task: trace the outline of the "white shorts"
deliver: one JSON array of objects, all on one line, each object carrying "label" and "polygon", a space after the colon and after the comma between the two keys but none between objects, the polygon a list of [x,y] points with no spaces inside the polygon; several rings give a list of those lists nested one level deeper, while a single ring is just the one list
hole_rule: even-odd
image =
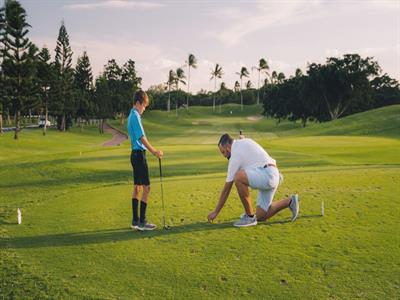
[{"label": "white shorts", "polygon": [[249,185],[252,189],[257,189],[259,190],[258,194],[257,205],[261,208],[266,212],[267,212],[271,204],[276,191],[278,187],[280,178],[279,171],[276,167],[271,166],[266,168],[262,167],[253,168],[244,170],[247,174]]}]

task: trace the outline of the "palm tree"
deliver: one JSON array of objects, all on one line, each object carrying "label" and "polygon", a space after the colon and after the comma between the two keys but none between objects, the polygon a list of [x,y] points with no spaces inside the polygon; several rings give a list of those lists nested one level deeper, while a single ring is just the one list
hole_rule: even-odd
[{"label": "palm tree", "polygon": [[271,80],[270,78],[271,84],[275,84],[277,82],[277,78],[278,76],[276,71],[273,71],[271,75]]},{"label": "palm tree", "polygon": [[[179,88],[179,83],[187,84],[186,83],[184,79],[187,77],[184,74],[184,70],[182,68],[178,68],[176,71],[175,81],[174,82],[176,86],[176,89],[178,92]],[[176,103],[176,115],[178,115],[178,98],[177,96]]]},{"label": "palm tree", "polygon": [[242,67],[240,72],[235,73],[238,74],[240,77],[241,82],[240,86],[241,103],[241,110],[243,110],[243,99],[242,88],[241,88],[243,85],[242,83],[243,77],[249,77],[249,73],[246,67]]},{"label": "palm tree", "polygon": [[189,54],[188,59],[186,62],[186,63],[188,67],[188,77],[187,94],[187,109],[189,109],[189,105],[190,89],[190,72],[191,68],[197,69],[197,61],[196,57],[192,54]]},{"label": "palm tree", "polygon": [[235,81],[234,87],[234,91],[237,92],[241,91],[240,90],[240,83],[237,81]]},{"label": "palm tree", "polygon": [[277,76],[277,79],[278,83],[283,83],[284,79],[285,81],[285,77],[284,73],[280,72]]},{"label": "palm tree", "polygon": [[186,81],[184,80],[186,77],[184,73],[184,70],[182,68],[178,68],[176,71],[175,84],[178,91],[179,87],[179,83],[187,84],[186,83]]},{"label": "palm tree", "polygon": [[214,78],[214,86],[213,103],[213,111],[215,111],[215,100],[216,88],[216,84],[217,78],[222,78],[223,73],[222,68],[218,63],[214,66],[216,67],[211,71],[211,76],[210,80],[213,80]]},{"label": "palm tree", "polygon": [[251,89],[252,87],[252,83],[249,79],[246,84],[246,89]]},{"label": "palm tree", "polygon": [[223,92],[227,90],[225,82],[221,82],[220,87],[219,94],[220,92],[220,100],[219,109],[219,113],[221,113],[221,109],[223,97],[221,96],[225,93]]},{"label": "palm tree", "polygon": [[304,74],[303,73],[300,68],[297,68],[295,72],[295,77],[300,77]]},{"label": "palm tree", "polygon": [[271,81],[267,78],[271,78],[269,77],[271,76],[264,78],[262,89],[263,89],[263,97],[265,96],[266,90],[265,92],[266,88]]},{"label": "palm tree", "polygon": [[168,87],[168,98],[167,111],[170,112],[170,104],[171,88],[172,86],[175,82],[176,74],[174,70],[170,70],[169,72],[168,79],[166,83]]},{"label": "palm tree", "polygon": [[256,66],[252,67],[252,69],[256,69],[258,72],[258,89],[257,100],[257,104],[259,104],[259,100],[260,82],[260,77],[261,71],[265,70],[265,72],[269,77],[268,69],[269,71],[269,67],[267,61],[263,58],[262,57],[259,61],[259,64],[257,68]]}]

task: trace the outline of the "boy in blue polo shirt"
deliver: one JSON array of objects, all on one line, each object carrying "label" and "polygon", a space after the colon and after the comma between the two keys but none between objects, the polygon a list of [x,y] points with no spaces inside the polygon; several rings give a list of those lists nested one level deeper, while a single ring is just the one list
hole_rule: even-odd
[{"label": "boy in blue polo shirt", "polygon": [[[141,120],[141,116],[149,104],[149,99],[147,95],[144,91],[140,90],[134,94],[134,103],[129,116],[127,127],[131,142],[131,146],[132,150],[130,159],[133,170],[134,186],[132,197],[132,221],[131,228],[143,231],[146,230],[154,230],[156,225],[147,222],[146,215],[146,211],[150,189],[150,184],[148,168],[146,157],[146,149],[161,160],[163,152],[152,147],[145,135]],[[140,218],[139,215],[139,201],[138,199],[141,189],[143,189],[142,196],[140,203]]]}]

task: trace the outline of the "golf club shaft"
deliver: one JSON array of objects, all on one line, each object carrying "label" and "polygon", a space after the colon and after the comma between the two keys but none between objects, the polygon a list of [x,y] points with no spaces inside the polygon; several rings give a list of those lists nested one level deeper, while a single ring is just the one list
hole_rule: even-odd
[{"label": "golf club shaft", "polygon": [[162,173],[161,160],[159,157],[159,165],[160,179],[161,195],[162,206],[163,212],[163,223],[164,229],[166,225],[165,218],[165,209],[163,197],[163,188],[162,177]]}]

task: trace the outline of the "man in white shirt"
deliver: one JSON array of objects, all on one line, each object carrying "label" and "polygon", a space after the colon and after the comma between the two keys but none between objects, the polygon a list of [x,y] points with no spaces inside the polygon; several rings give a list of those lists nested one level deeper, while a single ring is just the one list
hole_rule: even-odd
[{"label": "man in white shirt", "polygon": [[[211,222],[215,219],[223,207],[230,193],[233,183],[235,183],[237,190],[245,211],[238,221],[233,224],[237,227],[244,227],[257,225],[257,221],[264,221],[270,218],[284,208],[289,208],[292,212],[292,222],[297,218],[299,211],[299,196],[295,194],[288,198],[273,202],[273,197],[278,187],[280,179],[280,175],[275,161],[261,146],[251,139],[243,138],[239,140],[234,140],[228,133],[221,136],[218,146],[221,154],[229,160],[227,176],[225,184],[216,207],[213,211],[208,214],[208,221]],[[254,215],[252,202],[249,193],[249,186],[253,189],[259,189],[256,211]]]}]

